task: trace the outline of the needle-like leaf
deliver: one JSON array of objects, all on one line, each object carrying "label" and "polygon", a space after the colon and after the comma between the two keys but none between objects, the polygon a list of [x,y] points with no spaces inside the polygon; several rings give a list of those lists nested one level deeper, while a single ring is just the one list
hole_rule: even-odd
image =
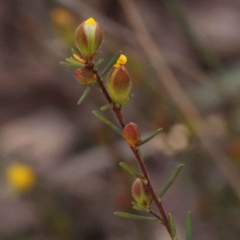
[{"label": "needle-like leaf", "polygon": [[176,239],[176,230],[174,221],[172,216],[169,212],[168,217],[168,222],[170,230],[170,232],[172,239]]},{"label": "needle-like leaf", "polygon": [[112,67],[116,62],[118,59],[122,52],[123,51],[118,51],[112,58],[104,69],[100,75],[101,77],[105,76]]},{"label": "needle-like leaf", "polygon": [[155,221],[159,221],[159,220],[158,218],[150,217],[141,216],[128,213],[122,212],[115,212],[114,214],[121,217],[126,218],[134,219],[139,220],[148,220]]},{"label": "needle-like leaf", "polygon": [[138,172],[125,163],[124,162],[120,162],[119,165],[128,172],[134,176],[138,178],[144,179],[144,177]]},{"label": "needle-like leaf", "polygon": [[186,226],[186,240],[191,240],[192,228],[192,213],[189,211],[187,215]]},{"label": "needle-like leaf", "polygon": [[160,198],[164,197],[163,196],[167,191],[174,181],[178,175],[180,171],[181,171],[184,166],[183,164],[180,164],[176,166],[172,174],[168,180],[167,183],[162,190],[159,195]]},{"label": "needle-like leaf", "polygon": [[96,111],[91,112],[98,118],[109,126],[114,130],[120,134],[121,136],[122,134],[122,130],[117,127],[104,117],[98,112]]},{"label": "needle-like leaf", "polygon": [[91,88],[91,85],[88,85],[86,89],[81,97],[78,101],[77,104],[80,105],[85,99],[89,93]]},{"label": "needle-like leaf", "polygon": [[146,143],[156,136],[157,135],[164,129],[160,128],[158,129],[150,136],[144,140],[140,142],[139,142],[138,146],[140,146]]}]

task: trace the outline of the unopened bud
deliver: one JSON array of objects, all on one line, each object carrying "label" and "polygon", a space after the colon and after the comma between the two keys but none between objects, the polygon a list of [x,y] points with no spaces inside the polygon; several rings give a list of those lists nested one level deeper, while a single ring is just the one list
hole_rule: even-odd
[{"label": "unopened bud", "polygon": [[99,25],[93,18],[90,18],[80,24],[75,33],[75,41],[76,45],[81,53],[83,58],[87,60],[91,59],[97,52],[101,45],[103,40],[103,34],[102,29]]},{"label": "unopened bud", "polygon": [[126,141],[131,147],[136,147],[136,146],[140,141],[141,136],[140,131],[137,125],[133,123],[131,123],[127,124],[124,128],[123,133],[123,137]]},{"label": "unopened bud", "polygon": [[125,55],[121,55],[114,66],[110,71],[108,75],[107,82],[107,89],[110,96],[113,102],[119,107],[125,105],[128,101],[130,99],[129,96],[131,89],[131,82],[129,74],[127,68],[123,65],[127,63],[127,59]]},{"label": "unopened bud", "polygon": [[141,207],[148,209],[151,202],[152,197],[151,196],[147,186],[140,178],[136,179],[132,186],[132,195],[138,206]]},{"label": "unopened bud", "polygon": [[84,84],[90,84],[95,81],[96,81],[96,76],[90,69],[86,68],[82,68],[77,70],[76,70],[74,74],[79,83]]}]

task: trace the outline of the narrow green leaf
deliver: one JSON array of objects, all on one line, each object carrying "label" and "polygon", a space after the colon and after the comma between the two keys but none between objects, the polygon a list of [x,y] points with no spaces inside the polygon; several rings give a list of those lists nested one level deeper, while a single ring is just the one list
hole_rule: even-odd
[{"label": "narrow green leaf", "polygon": [[140,146],[146,143],[156,136],[158,133],[159,135],[159,131],[160,132],[164,129],[160,128],[158,129],[150,136],[144,140],[139,143],[138,146]]},{"label": "narrow green leaf", "polygon": [[78,51],[74,48],[71,49],[71,50],[73,54],[78,55],[80,58],[79,54],[80,56],[80,52]]},{"label": "narrow green leaf", "polygon": [[133,219],[140,220],[148,220],[159,221],[159,220],[158,218],[150,217],[141,216],[128,213],[122,212],[115,212],[114,214],[120,217]]},{"label": "narrow green leaf", "polygon": [[136,211],[141,211],[148,212],[148,209],[138,206],[135,204],[134,203],[133,209],[138,210]]},{"label": "narrow green leaf", "polygon": [[167,191],[174,181],[178,175],[180,171],[181,171],[184,166],[183,164],[180,164],[176,166],[172,174],[168,180],[167,183],[162,190],[159,195],[160,198],[164,197],[163,196]]},{"label": "narrow green leaf", "polygon": [[144,179],[144,177],[138,172],[125,163],[124,162],[120,162],[119,165],[124,169],[134,176],[141,179]]},{"label": "narrow green leaf", "polygon": [[123,51],[118,51],[112,58],[104,69],[100,75],[101,77],[105,76],[112,67],[116,62],[118,59],[122,52]]},{"label": "narrow green leaf", "polygon": [[110,104],[105,105],[100,108],[101,111],[104,111],[110,108],[112,108],[113,104],[112,103]]},{"label": "narrow green leaf", "polygon": [[192,228],[192,213],[189,211],[187,215],[186,224],[186,240],[191,240]]},{"label": "narrow green leaf", "polygon": [[95,67],[99,65],[104,62],[104,59],[102,58],[98,60],[94,65]]},{"label": "narrow green leaf", "polygon": [[105,123],[110,127],[121,135],[122,135],[122,130],[117,127],[109,121],[99,113],[96,111],[91,112],[98,118]]},{"label": "narrow green leaf", "polygon": [[79,66],[79,68],[84,67],[85,64],[80,62],[73,58],[66,58],[66,60],[67,62],[76,66]]},{"label": "narrow green leaf", "polygon": [[79,69],[79,66],[76,66],[72,64],[61,61],[59,63],[67,67],[75,69]]},{"label": "narrow green leaf", "polygon": [[79,105],[83,102],[89,93],[91,88],[91,85],[88,85],[83,94],[80,98],[77,103]]},{"label": "narrow green leaf", "polygon": [[170,233],[172,238],[176,238],[176,230],[174,221],[172,216],[169,212],[168,217],[168,222],[170,230]]}]

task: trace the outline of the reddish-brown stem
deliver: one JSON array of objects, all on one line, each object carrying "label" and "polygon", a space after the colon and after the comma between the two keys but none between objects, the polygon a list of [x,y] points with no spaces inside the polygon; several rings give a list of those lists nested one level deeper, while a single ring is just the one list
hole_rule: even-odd
[{"label": "reddish-brown stem", "polygon": [[[136,147],[130,147],[137,161],[139,167],[146,181],[147,186],[152,197],[152,199],[156,206],[159,212],[161,217],[160,217],[156,214],[150,211],[150,213],[162,220],[161,221],[161,222],[166,228],[170,235],[170,230],[167,218],[165,211],[161,202],[158,198],[153,188],[149,177],[145,166],[141,157],[139,149]],[[112,101],[104,85],[102,80],[99,75],[97,71],[95,70],[93,65],[89,65],[89,66],[92,70],[95,75],[96,73],[97,81],[97,82],[102,92],[109,104],[113,104],[113,105],[112,109],[118,121],[122,128],[122,130],[125,126],[121,111],[121,108],[116,107],[114,103]]]},{"label": "reddish-brown stem", "polygon": [[149,208],[149,213],[150,213],[154,216],[159,219],[162,224],[162,218],[156,213],[150,209]]}]

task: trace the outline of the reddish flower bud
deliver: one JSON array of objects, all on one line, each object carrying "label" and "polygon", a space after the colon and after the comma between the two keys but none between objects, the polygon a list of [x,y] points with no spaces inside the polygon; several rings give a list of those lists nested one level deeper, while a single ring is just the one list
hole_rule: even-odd
[{"label": "reddish flower bud", "polygon": [[93,18],[90,18],[80,24],[75,33],[75,41],[76,45],[81,53],[83,58],[87,60],[91,59],[97,52],[101,45],[103,40],[103,34],[102,29],[99,25]]},{"label": "reddish flower bud", "polygon": [[147,186],[140,178],[136,179],[132,186],[132,195],[138,206],[144,208],[148,209],[151,202],[152,197],[151,196]]},{"label": "reddish flower bud", "polygon": [[123,131],[123,136],[126,141],[131,147],[135,147],[140,140],[141,136],[140,131],[137,125],[133,123],[130,123],[126,125]]},{"label": "reddish flower bud", "polygon": [[96,81],[96,76],[92,71],[87,68],[82,68],[77,70],[76,70],[74,74],[79,83],[84,84],[90,84],[95,81]]}]

